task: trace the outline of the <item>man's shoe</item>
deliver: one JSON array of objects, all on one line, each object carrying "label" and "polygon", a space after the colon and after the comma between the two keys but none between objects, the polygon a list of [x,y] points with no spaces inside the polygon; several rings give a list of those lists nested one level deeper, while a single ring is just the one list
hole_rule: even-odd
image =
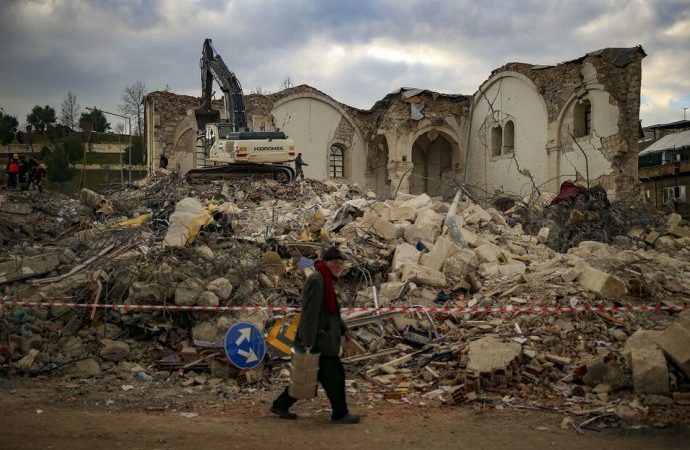
[{"label": "man's shoe", "polygon": [[360,422],[360,415],[351,413],[348,412],[346,415],[339,419],[332,419],[331,422],[335,424],[356,424]]},{"label": "man's shoe", "polygon": [[282,419],[287,419],[292,420],[297,419],[297,414],[293,413],[288,410],[284,410],[273,407],[270,410],[272,413],[277,415]]}]

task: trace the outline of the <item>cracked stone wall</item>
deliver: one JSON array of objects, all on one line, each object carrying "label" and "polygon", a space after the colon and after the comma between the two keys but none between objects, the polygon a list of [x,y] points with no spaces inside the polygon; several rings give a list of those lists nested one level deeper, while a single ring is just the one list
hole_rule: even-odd
[{"label": "cracked stone wall", "polygon": [[[328,159],[331,146],[336,144],[345,151],[345,180],[374,189],[382,197],[421,189],[432,190],[434,194],[447,196],[463,181],[480,193],[491,195],[497,190],[525,195],[537,192],[556,191],[563,180],[574,179],[602,184],[613,196],[637,191],[637,130],[639,114],[642,48],[604,49],[551,67],[520,63],[509,63],[495,70],[474,96],[443,94],[422,89],[402,89],[387,95],[367,110],[353,108],[310,86],[302,85],[269,95],[245,95],[245,105],[250,128],[254,130],[284,130],[295,142],[296,150],[303,153],[308,165],[305,176],[321,179],[330,178]],[[198,105],[198,98],[154,91],[148,95],[145,104],[146,145],[151,164],[154,168],[162,151],[169,155],[172,168],[184,172],[195,165],[195,124],[193,111]],[[586,101],[591,103],[591,132],[574,140],[568,134],[576,129],[576,107]],[[501,126],[501,140],[498,154],[493,153],[494,129]],[[222,112],[222,101],[217,100],[213,106]],[[432,169],[433,164],[443,166],[441,170]],[[508,129],[515,129],[510,140]]]},{"label": "cracked stone wall", "polygon": [[[514,156],[506,167],[505,161],[491,161],[482,169],[487,175],[470,181],[490,192],[502,188],[500,183],[509,178],[513,188],[509,191],[526,194],[537,189],[555,192],[562,181],[576,179],[585,185],[588,171],[590,184],[602,184],[613,197],[640,193],[637,178],[637,133],[639,116],[641,61],[645,55],[640,46],[626,49],[604,49],[555,66],[537,66],[521,63],[509,63],[495,71],[475,96],[473,123],[485,121],[486,111],[479,106],[487,90],[495,89],[496,80],[506,77],[520,78],[530,85],[543,100],[547,123],[546,127],[547,137],[545,143],[541,135],[532,137],[520,147],[516,142]],[[586,137],[575,134],[575,106],[584,100],[591,103],[591,131]],[[489,150],[476,142],[489,137],[481,135],[481,128],[474,128],[470,138],[470,166],[476,167]],[[516,127],[516,140],[520,134]],[[575,135],[575,140],[570,136],[569,131]],[[544,160],[547,166],[544,172]]]}]

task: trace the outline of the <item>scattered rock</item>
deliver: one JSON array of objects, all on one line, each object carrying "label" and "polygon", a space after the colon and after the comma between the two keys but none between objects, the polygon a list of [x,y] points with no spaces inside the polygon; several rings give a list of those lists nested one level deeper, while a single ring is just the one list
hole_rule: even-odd
[{"label": "scattered rock", "polygon": [[129,357],[130,353],[130,349],[128,344],[124,342],[120,341],[113,341],[105,339],[101,341],[105,346],[101,349],[100,356],[104,359],[108,361],[118,362],[123,360]]}]

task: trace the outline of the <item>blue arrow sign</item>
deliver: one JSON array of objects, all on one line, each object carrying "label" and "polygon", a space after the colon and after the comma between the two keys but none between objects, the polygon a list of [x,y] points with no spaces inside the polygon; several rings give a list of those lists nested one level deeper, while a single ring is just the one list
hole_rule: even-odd
[{"label": "blue arrow sign", "polygon": [[238,322],[231,327],[226,334],[225,339],[225,350],[228,358],[233,365],[240,369],[251,369],[256,367],[260,364],[266,353],[266,347],[263,334],[255,325],[247,322]]}]

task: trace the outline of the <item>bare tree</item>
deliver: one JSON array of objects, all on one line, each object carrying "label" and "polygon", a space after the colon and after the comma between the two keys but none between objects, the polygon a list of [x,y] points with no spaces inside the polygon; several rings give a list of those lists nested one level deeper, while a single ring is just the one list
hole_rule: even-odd
[{"label": "bare tree", "polygon": [[119,122],[115,125],[115,129],[114,131],[118,134],[124,134],[125,126],[124,122]]},{"label": "bare tree", "polygon": [[60,123],[65,126],[73,130],[77,128],[81,107],[77,100],[76,94],[71,91],[69,91],[61,104],[61,108]]},{"label": "bare tree", "polygon": [[137,135],[141,135],[142,130],[143,114],[144,108],[143,101],[147,92],[146,87],[143,81],[139,80],[125,88],[122,98],[123,103],[118,107],[120,112],[125,115],[134,117],[136,120],[136,131]]},{"label": "bare tree", "polygon": [[283,80],[280,86],[280,90],[285,90],[294,87],[293,81],[292,80],[289,74],[287,74]]}]

